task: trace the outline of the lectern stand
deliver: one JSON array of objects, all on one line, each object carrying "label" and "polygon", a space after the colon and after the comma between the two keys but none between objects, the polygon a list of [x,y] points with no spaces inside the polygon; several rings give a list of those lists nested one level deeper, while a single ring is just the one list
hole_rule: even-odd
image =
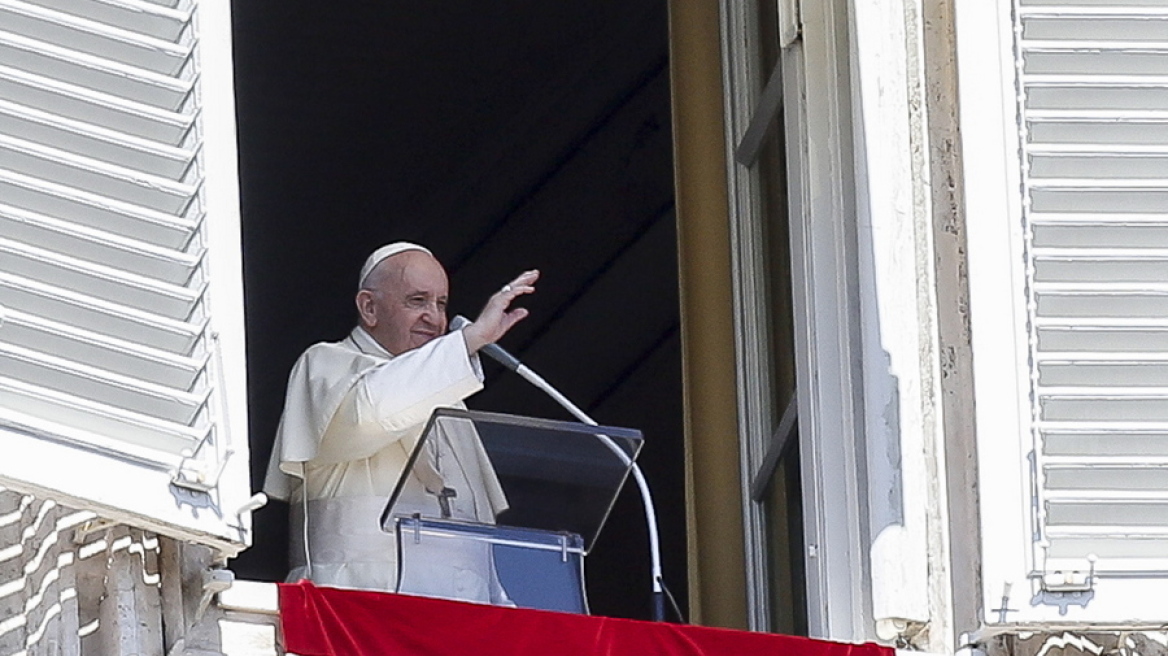
[{"label": "lectern stand", "polygon": [[435,412],[411,454],[410,461],[382,516],[382,529],[396,533],[398,552],[398,592],[476,602],[579,613],[587,613],[582,561],[596,540],[642,444],[641,432],[634,430],[454,409],[441,409]]}]

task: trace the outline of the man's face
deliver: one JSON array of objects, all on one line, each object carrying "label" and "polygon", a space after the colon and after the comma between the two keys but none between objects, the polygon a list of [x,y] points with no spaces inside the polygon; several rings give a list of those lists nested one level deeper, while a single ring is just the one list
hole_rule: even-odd
[{"label": "man's face", "polygon": [[366,288],[357,294],[357,303],[363,325],[379,344],[395,356],[418,347],[446,333],[447,327],[446,309],[448,296],[448,280],[444,269],[432,256],[420,251],[407,251],[390,257],[379,264],[366,282]]}]

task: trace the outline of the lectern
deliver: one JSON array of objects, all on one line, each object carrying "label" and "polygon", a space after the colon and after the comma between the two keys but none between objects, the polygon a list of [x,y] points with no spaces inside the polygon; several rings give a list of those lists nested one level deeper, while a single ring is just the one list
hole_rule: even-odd
[{"label": "lectern", "polygon": [[398,548],[398,592],[484,603],[580,613],[587,613],[582,563],[599,534],[643,442],[638,430],[455,409],[439,409],[433,414],[413,450],[407,467],[381,516],[382,530],[395,532]]}]

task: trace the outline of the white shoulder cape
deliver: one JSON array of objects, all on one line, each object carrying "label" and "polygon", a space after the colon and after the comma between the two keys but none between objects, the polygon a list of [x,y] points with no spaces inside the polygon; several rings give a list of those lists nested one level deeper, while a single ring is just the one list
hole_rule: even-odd
[{"label": "white shoulder cape", "polygon": [[387,360],[385,356],[364,352],[358,346],[357,339],[368,336],[357,334],[360,328],[356,328],[349,337],[339,342],[315,344],[307,349],[296,362],[289,377],[285,402],[265,480],[264,491],[271,497],[287,501],[303,475],[303,463],[313,459],[316,455],[328,425],[348,393],[362,377]]}]

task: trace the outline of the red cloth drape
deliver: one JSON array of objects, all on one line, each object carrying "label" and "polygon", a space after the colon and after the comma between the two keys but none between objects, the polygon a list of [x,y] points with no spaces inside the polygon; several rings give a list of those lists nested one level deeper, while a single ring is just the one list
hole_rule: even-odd
[{"label": "red cloth drape", "polygon": [[780,635],[529,610],[505,608],[393,594],[319,587],[305,581],[295,584],[280,584],[278,595],[286,650],[304,656],[709,656],[756,654],[780,654],[786,656],[893,656],[893,649],[872,644],[855,645]]}]

